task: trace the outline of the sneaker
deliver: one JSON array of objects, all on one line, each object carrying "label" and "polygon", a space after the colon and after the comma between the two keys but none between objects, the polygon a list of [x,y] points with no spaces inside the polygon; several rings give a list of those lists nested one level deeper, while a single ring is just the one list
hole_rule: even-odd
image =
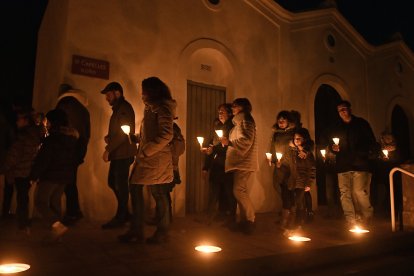
[{"label": "sneaker", "polygon": [[113,229],[120,228],[124,226],[126,222],[125,220],[120,220],[116,218],[113,218],[113,219],[106,223],[101,226],[101,228],[105,230],[108,229]]}]

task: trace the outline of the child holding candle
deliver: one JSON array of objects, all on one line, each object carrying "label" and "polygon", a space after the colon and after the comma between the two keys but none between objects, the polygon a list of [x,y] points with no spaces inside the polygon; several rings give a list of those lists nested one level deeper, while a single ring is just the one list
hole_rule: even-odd
[{"label": "child holding candle", "polygon": [[[311,150],[313,143],[310,137],[308,130],[304,128],[295,129],[293,140],[294,147],[290,147],[288,151],[283,156],[281,161],[277,163],[277,170],[283,170],[288,172],[287,187],[287,199],[285,207],[289,207],[288,218],[284,233],[285,236],[290,236],[295,229],[300,229],[303,224],[305,217],[304,195],[306,191],[310,191],[315,182],[315,160]],[[299,157],[302,152],[306,152],[306,158]]]}]

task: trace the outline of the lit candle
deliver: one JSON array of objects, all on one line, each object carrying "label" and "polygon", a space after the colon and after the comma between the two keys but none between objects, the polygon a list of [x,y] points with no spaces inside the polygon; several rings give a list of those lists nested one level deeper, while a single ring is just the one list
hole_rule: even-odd
[{"label": "lit candle", "polygon": [[386,158],[388,158],[388,154],[389,154],[388,150],[385,149],[381,151],[383,152],[383,153]]},{"label": "lit candle", "polygon": [[122,125],[121,128],[124,133],[128,136],[128,140],[131,145],[132,142],[130,136],[129,137],[130,131],[130,126],[128,125]]},{"label": "lit candle", "polygon": [[332,138],[333,141],[335,145],[339,145],[339,140],[341,139],[337,138]]},{"label": "lit candle", "polygon": [[326,151],[327,150],[324,149],[320,150],[320,152],[323,158],[327,157],[326,156]]},{"label": "lit candle", "polygon": [[215,130],[216,133],[219,138],[222,138],[223,136],[223,130]]},{"label": "lit candle", "polygon": [[198,142],[200,145],[200,149],[202,149],[202,145],[204,141],[204,137],[197,137]]},{"label": "lit candle", "polygon": [[282,153],[276,152],[276,157],[278,161],[279,163],[283,155]]},{"label": "lit candle", "polygon": [[266,153],[266,156],[269,161],[271,161],[272,155],[271,153]]}]

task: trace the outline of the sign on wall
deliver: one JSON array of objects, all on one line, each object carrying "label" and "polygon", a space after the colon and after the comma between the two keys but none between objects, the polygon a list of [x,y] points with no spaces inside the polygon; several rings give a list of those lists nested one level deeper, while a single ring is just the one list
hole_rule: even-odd
[{"label": "sign on wall", "polygon": [[103,60],[99,60],[91,58],[81,56],[77,55],[73,55],[72,58],[72,73],[87,76],[105,79],[109,80],[109,62]]}]

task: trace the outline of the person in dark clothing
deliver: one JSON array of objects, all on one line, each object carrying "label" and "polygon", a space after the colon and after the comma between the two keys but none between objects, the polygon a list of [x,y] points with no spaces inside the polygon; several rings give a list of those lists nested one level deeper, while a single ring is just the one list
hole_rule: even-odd
[{"label": "person in dark clothing", "polygon": [[217,215],[218,211],[223,211],[223,214],[226,219],[225,224],[229,226],[235,223],[236,217],[237,202],[233,193],[233,172],[225,172],[225,164],[226,154],[228,146],[222,146],[220,139],[216,131],[221,129],[223,137],[228,137],[231,129],[233,129],[231,104],[225,103],[218,106],[218,117],[214,124],[214,128],[213,139],[211,140],[209,148],[206,149],[206,157],[203,169],[204,172],[209,172],[209,197],[208,202],[206,223],[210,225]]},{"label": "person in dark clothing", "polygon": [[1,171],[11,174],[13,177],[8,184],[15,185],[17,193],[17,204],[16,211],[18,227],[19,229],[25,231],[28,235],[30,232],[29,207],[29,192],[30,186],[29,175],[32,163],[37,152],[44,134],[39,127],[35,125],[31,117],[31,111],[19,111],[17,114],[16,124],[17,128],[16,138],[8,152],[5,161],[2,165]]},{"label": "person in dark clothing", "polygon": [[351,108],[351,104],[347,101],[342,101],[336,106],[341,120],[332,133],[339,141],[334,141],[330,148],[336,156],[336,169],[338,173],[338,181],[341,197],[341,202],[345,218],[350,229],[360,224],[365,227],[369,226],[373,213],[373,208],[370,201],[371,165],[370,158],[377,150],[377,144],[372,129],[367,121],[359,117],[352,115]]},{"label": "person in dark clothing", "polygon": [[135,133],[135,113],[130,103],[126,101],[123,95],[123,88],[118,82],[111,82],[100,92],[105,95],[107,101],[112,108],[113,112],[110,119],[108,133],[104,139],[106,143],[105,151],[103,155],[103,160],[110,163],[108,178],[108,184],[115,194],[117,202],[117,210],[115,216],[108,222],[102,225],[102,229],[110,229],[122,227],[129,219],[128,204],[128,189],[129,191],[128,179],[130,166],[134,160],[137,149],[135,144],[131,143],[127,135],[122,131],[121,126],[128,125],[131,133]]},{"label": "person in dark clothing", "polygon": [[324,130],[320,138],[320,144],[318,148],[325,151],[325,155],[321,157],[323,163],[321,167],[325,178],[325,189],[327,209],[325,215],[324,213],[324,218],[329,219],[337,219],[342,218],[343,214],[342,213],[338,184],[338,178],[335,166],[336,160],[336,156],[333,152],[329,150],[330,142],[334,136],[331,132],[332,132],[332,125]]},{"label": "person in dark clothing", "polygon": [[77,175],[78,167],[83,163],[87,151],[87,147],[90,137],[90,116],[89,112],[85,106],[73,96],[66,96],[63,93],[63,97],[58,101],[56,108],[62,110],[68,115],[69,127],[75,128],[79,134],[79,138],[77,141],[76,154],[77,152],[77,165],[74,170],[74,181],[65,187],[66,205],[66,213],[63,220],[66,225],[72,224],[83,217],[79,202],[77,183]]},{"label": "person in dark clothing", "polygon": [[[392,168],[400,166],[403,162],[400,150],[393,134],[387,131],[381,133],[380,141],[381,151],[376,162],[375,171],[373,175],[372,186],[372,197],[375,208],[375,215],[389,217],[390,215],[390,205],[389,174]],[[402,214],[402,205],[401,184],[402,186],[401,174],[395,174],[394,177],[395,199],[396,213],[397,218],[401,218]]]},{"label": "person in dark clothing", "polygon": [[45,138],[33,162],[29,178],[31,184],[38,183],[35,198],[35,205],[42,218],[45,225],[49,228],[51,227],[51,231],[47,239],[52,241],[57,239],[67,231],[67,227],[62,223],[61,200],[62,195],[66,186],[73,181],[73,171],[77,160],[76,151],[75,151],[79,135],[75,129],[68,127],[68,120],[65,112],[58,109],[50,110],[46,115],[49,135]]},{"label": "person in dark clothing", "polygon": [[[289,147],[289,149],[276,164],[277,169],[283,169],[288,173],[287,188],[287,195],[289,210],[288,220],[285,227],[284,236],[290,236],[296,230],[301,228],[306,218],[306,214],[304,197],[305,191],[310,191],[311,187],[315,187],[315,160],[311,150],[313,142],[307,129],[303,128],[299,128],[294,130],[294,136],[292,140],[294,147]],[[306,151],[306,157],[304,158],[299,156],[301,151]]]}]

